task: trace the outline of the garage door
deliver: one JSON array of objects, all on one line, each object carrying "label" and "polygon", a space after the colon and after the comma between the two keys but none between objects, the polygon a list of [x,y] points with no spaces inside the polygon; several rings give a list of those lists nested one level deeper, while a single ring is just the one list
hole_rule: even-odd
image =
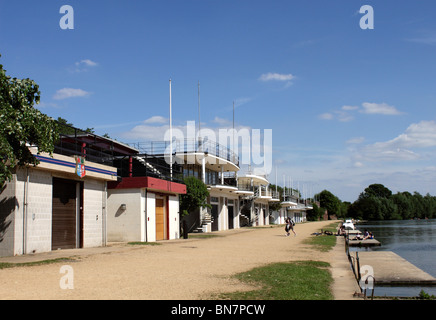
[{"label": "garage door", "polygon": [[164,204],[164,200],[162,199],[156,199],[156,240],[164,240],[165,238],[165,223]]},{"label": "garage door", "polygon": [[76,222],[77,218],[76,193],[76,188],[77,182],[63,179],[53,178],[52,218],[52,250],[76,248]]}]

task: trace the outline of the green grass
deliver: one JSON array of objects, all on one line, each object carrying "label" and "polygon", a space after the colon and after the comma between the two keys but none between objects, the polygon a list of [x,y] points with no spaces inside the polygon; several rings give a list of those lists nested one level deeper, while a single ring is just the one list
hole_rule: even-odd
[{"label": "green grass", "polygon": [[138,242],[129,242],[126,244],[131,245],[141,245],[156,246],[161,245],[161,243],[155,242],[142,242],[136,241]]},{"label": "green grass", "polygon": [[26,266],[35,266],[51,264],[62,262],[71,262],[76,260],[72,258],[58,258],[56,259],[52,259],[37,261],[34,262],[18,263],[0,262],[0,269],[1,269]]},{"label": "green grass", "polygon": [[317,261],[297,261],[286,263],[277,263],[253,269],[249,271],[235,275],[235,278],[252,285],[258,286],[259,289],[246,292],[240,292],[228,293],[219,295],[219,298],[233,300],[332,300],[333,296],[330,291],[330,286],[333,280],[328,269],[329,263]]},{"label": "green grass", "polygon": [[221,235],[206,233],[189,233],[188,236],[189,239],[205,239],[209,238],[222,237]]},{"label": "green grass", "polygon": [[327,235],[325,234],[316,236],[312,236],[303,242],[306,244],[313,245],[318,250],[323,252],[327,252],[331,250],[336,244],[336,237],[334,234],[338,231],[336,230],[337,224],[338,223],[333,223],[323,228],[323,231],[329,231],[333,233],[333,235]]}]

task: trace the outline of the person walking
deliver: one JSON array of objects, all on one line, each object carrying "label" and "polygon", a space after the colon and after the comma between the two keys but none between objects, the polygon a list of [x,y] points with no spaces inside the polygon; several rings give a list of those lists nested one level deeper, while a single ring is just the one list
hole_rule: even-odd
[{"label": "person walking", "polygon": [[287,218],[285,221],[286,223],[285,229],[286,233],[286,236],[289,236],[290,234],[291,229],[294,234],[294,238],[297,235],[295,231],[294,230],[294,226],[295,224],[293,220],[288,217]]}]

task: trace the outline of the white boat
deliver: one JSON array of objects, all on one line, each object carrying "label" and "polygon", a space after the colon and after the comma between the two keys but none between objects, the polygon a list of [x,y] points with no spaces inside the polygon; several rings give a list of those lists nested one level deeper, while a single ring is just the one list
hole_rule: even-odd
[{"label": "white boat", "polygon": [[344,221],[343,225],[346,230],[354,230],[355,228],[353,223],[352,220],[345,220],[345,223]]}]

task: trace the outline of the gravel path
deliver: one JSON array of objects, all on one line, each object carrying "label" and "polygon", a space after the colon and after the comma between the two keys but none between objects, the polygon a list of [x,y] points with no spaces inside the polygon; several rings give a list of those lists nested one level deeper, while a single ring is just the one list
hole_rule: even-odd
[{"label": "gravel path", "polygon": [[[311,234],[332,223],[331,221],[297,224],[295,228],[297,236],[285,237],[284,227],[270,227],[246,228],[213,233],[220,236],[211,238],[166,241],[157,246],[131,246],[124,244],[113,244],[108,247],[62,251],[26,257],[11,257],[9,261],[19,262],[31,258],[38,260],[76,254],[75,261],[36,266],[18,267],[0,270],[0,298],[5,299],[127,299],[168,300],[207,299],[216,293],[250,289],[247,285],[242,284],[229,276],[269,263],[300,260],[319,260],[330,262],[335,259],[334,254],[316,251],[311,246],[301,243]],[[62,265],[70,265],[74,273],[74,289],[70,290],[60,289],[60,282],[64,274],[59,273]]]}]

